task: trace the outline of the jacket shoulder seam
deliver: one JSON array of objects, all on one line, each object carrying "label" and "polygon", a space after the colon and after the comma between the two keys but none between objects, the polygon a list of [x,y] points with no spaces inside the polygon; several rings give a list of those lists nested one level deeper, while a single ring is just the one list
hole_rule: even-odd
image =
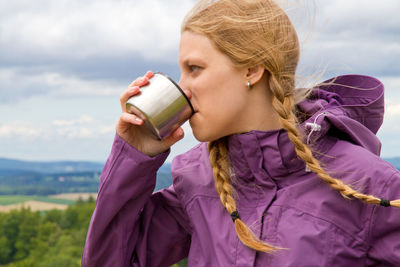
[{"label": "jacket shoulder seam", "polygon": [[324,221],[332,225],[336,228],[339,229],[354,239],[359,241],[365,244],[366,242],[366,240],[355,234],[353,234],[347,231],[347,230],[328,219],[319,217],[312,214],[304,210],[300,209],[297,207],[290,206],[288,205],[273,204],[270,206],[277,206],[285,208],[293,209],[304,213],[314,218],[319,220]]},{"label": "jacket shoulder seam", "polygon": [[214,196],[203,194],[199,193],[201,194],[195,194],[189,198],[186,202],[185,204],[184,202],[184,209],[187,210],[187,206],[196,198],[201,197],[213,199],[219,199],[219,197],[215,196]]}]

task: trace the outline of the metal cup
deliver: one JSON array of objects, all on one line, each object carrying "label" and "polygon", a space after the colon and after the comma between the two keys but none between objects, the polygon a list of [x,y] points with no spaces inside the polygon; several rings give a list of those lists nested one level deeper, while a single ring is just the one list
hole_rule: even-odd
[{"label": "metal cup", "polygon": [[192,116],[194,112],[193,108],[189,100],[181,88],[170,78],[166,75],[158,72],[149,81],[148,85],[141,87],[141,93],[128,99],[126,106],[127,112],[132,113],[144,120],[143,126],[151,133],[160,140],[166,137],[180,126]]}]

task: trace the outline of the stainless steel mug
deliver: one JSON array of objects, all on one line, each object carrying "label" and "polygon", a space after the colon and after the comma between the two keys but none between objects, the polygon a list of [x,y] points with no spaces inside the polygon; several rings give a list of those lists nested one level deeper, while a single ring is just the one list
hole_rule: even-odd
[{"label": "stainless steel mug", "polygon": [[189,100],[181,88],[170,78],[166,75],[158,72],[149,81],[148,85],[141,87],[141,91],[139,94],[129,98],[126,104],[127,112],[132,113],[144,120],[143,126],[160,140],[166,137],[180,126],[192,116],[194,112],[193,108]]}]

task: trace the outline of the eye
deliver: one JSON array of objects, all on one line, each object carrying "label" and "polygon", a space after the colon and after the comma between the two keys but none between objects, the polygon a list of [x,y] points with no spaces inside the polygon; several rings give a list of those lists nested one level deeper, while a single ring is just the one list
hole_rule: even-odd
[{"label": "eye", "polygon": [[188,66],[191,72],[196,72],[202,68],[196,65],[190,65]]}]

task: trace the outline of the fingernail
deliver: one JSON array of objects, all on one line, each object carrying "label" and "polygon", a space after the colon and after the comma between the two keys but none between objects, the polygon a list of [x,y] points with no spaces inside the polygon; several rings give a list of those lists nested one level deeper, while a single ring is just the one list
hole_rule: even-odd
[{"label": "fingernail", "polygon": [[141,123],[143,122],[143,120],[137,117],[135,119],[136,122]]}]

